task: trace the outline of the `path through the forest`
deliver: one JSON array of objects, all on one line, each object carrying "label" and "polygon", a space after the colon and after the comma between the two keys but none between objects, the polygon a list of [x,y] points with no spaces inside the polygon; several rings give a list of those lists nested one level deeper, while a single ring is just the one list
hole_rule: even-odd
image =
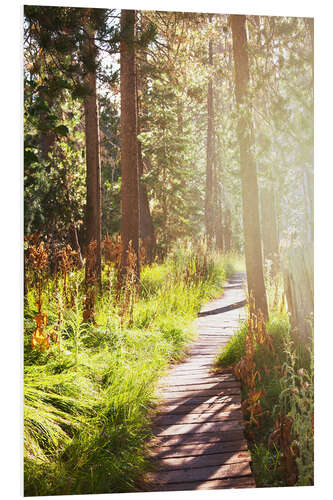
[{"label": "path through the forest", "polygon": [[200,489],[245,488],[255,487],[250,466],[250,456],[243,432],[244,425],[241,408],[240,384],[231,373],[218,373],[212,370],[212,364],[217,353],[233,334],[239,325],[239,319],[246,317],[245,304],[245,295],[243,286],[244,274],[236,273],[226,285],[224,295],[210,302],[203,307],[197,318],[198,337],[191,347],[189,355],[183,362],[171,367],[167,375],[160,381],[159,392],[162,401],[156,420],[154,430],[155,438],[151,444],[151,454],[156,466],[156,471],[148,475],[149,490],[157,491],[175,491]]}]

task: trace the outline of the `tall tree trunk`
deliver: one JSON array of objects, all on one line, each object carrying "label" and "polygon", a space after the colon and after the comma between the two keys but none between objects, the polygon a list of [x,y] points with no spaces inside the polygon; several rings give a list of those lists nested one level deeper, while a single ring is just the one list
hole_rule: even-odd
[{"label": "tall tree trunk", "polygon": [[231,249],[231,240],[232,236],[231,223],[231,211],[229,207],[225,207],[224,224],[223,229],[224,227],[224,248],[225,252],[229,252]]},{"label": "tall tree trunk", "polygon": [[[55,142],[56,138],[55,131],[47,127],[47,112],[42,111],[40,117],[40,122],[43,130],[40,133],[40,138],[41,156],[44,161],[48,160],[48,154]],[[42,100],[47,102],[48,107],[51,109],[54,101],[54,94],[46,93],[42,90],[39,90],[39,95]],[[43,26],[41,28],[41,35],[46,35],[47,37],[47,32]],[[50,169],[48,164],[46,167],[48,174]],[[49,18],[45,13],[46,21],[49,22]]]},{"label": "tall tree trunk", "polygon": [[141,177],[143,173],[143,163],[141,147],[141,143],[138,141],[138,150],[139,172],[140,179],[139,192],[139,216],[140,220],[139,229],[139,237],[141,238],[143,247],[145,248],[147,261],[150,263],[154,260],[154,254],[156,246],[156,241],[153,223],[152,218],[150,211],[148,196],[147,191],[145,184],[141,181]]},{"label": "tall tree trunk", "polygon": [[313,234],[314,230],[313,209],[313,178],[310,172],[307,170],[303,172],[303,183],[302,181],[303,187],[304,198],[305,212],[305,223],[306,241],[309,243],[313,242],[314,237]]},{"label": "tall tree trunk", "polygon": [[214,225],[214,229],[215,243],[216,247],[219,251],[223,252],[224,247],[223,240],[223,222],[222,199],[222,185],[221,180],[223,173],[222,162],[221,158],[222,158],[221,146],[220,141],[217,135],[214,139],[214,162],[213,189]]},{"label": "tall tree trunk", "polygon": [[249,68],[246,32],[245,28],[246,16],[242,15],[231,15],[231,22],[235,71],[235,87],[236,101],[240,111],[240,116],[237,130],[240,153],[240,161],[242,186],[243,218],[247,280],[249,295],[254,297],[256,311],[261,310],[265,318],[268,319],[268,313],[266,293],[264,281],[259,216],[259,206],[256,164],[253,151],[254,146],[251,113],[248,100]]},{"label": "tall tree trunk", "polygon": [[279,266],[279,244],[276,212],[274,187],[272,182],[261,189],[260,193],[261,205],[261,226],[262,230],[263,252],[265,261],[268,260],[272,261],[272,267],[271,271],[273,276],[278,272]]},{"label": "tall tree trunk", "polygon": [[[142,181],[142,176],[144,172],[144,165],[142,153],[142,146],[140,141],[138,139],[138,159],[139,181],[139,237],[146,253],[146,258],[149,263],[153,262],[156,245],[156,241],[153,223],[149,205],[147,190],[146,186]],[[146,81],[140,73],[137,65],[136,85],[137,101],[138,136],[143,129],[141,118],[141,97],[146,90]],[[146,61],[146,52],[142,55]],[[144,28],[142,16],[141,17],[141,23]]]},{"label": "tall tree trunk", "polygon": [[[312,140],[311,169],[307,168],[304,174],[303,184],[305,193],[309,223],[310,226],[308,239],[313,242],[314,220],[314,190],[313,167],[314,163],[313,156],[313,137]],[[312,80],[311,84],[312,100],[312,105],[313,107],[314,85],[314,18],[306,18],[305,21],[307,26],[310,33],[311,41],[311,49],[312,47],[311,56]]]},{"label": "tall tree trunk", "polygon": [[121,226],[121,232],[123,247],[121,266],[121,276],[125,275],[128,262],[128,253],[130,242],[133,250],[136,256],[136,264],[133,270],[138,280],[140,271],[139,252],[139,179],[138,156],[137,123],[136,80],[136,70],[134,38],[135,36],[135,22],[136,14],[134,10],[121,10],[121,28],[122,36],[120,46],[120,73],[121,95],[121,174],[122,178],[121,195],[121,213],[122,217]]},{"label": "tall tree trunk", "polygon": [[[213,96],[213,78],[211,77],[208,82],[207,109],[208,120],[207,125],[207,147],[206,170],[205,204],[205,225],[208,242],[212,241],[214,233],[213,192],[213,185],[214,153],[214,119]],[[212,68],[213,62],[213,44],[211,39],[209,42],[209,64]]]},{"label": "tall tree trunk", "polygon": [[225,251],[224,250],[223,231],[223,223],[222,202],[222,189],[220,183],[218,183],[217,186],[218,187],[217,194],[216,215],[216,226],[215,230],[216,236],[216,248],[221,252]]},{"label": "tall tree trunk", "polygon": [[[86,158],[86,185],[87,189],[86,208],[86,239],[87,247],[91,242],[96,241],[95,255],[96,259],[95,263],[87,268],[88,260],[86,266],[86,278],[90,279],[90,274],[94,273],[97,280],[100,284],[101,276],[101,176],[100,167],[99,134],[98,113],[96,87],[96,70],[88,72],[87,79],[87,84],[90,90],[90,94],[86,97],[84,102],[85,118]],[[87,55],[94,64],[96,57],[96,49],[93,38],[94,33],[88,30],[90,36],[86,41],[86,47]]]},{"label": "tall tree trunk", "polygon": [[[44,161],[48,161],[48,154],[51,150],[54,144],[56,139],[56,135],[53,129],[50,129],[46,131],[44,130],[40,132],[40,140],[41,156]],[[40,91],[40,95],[41,99],[45,100],[51,109],[53,102],[53,98],[50,96],[46,96],[44,91]],[[46,125],[47,113],[43,110],[40,117],[40,121],[42,125]],[[49,172],[49,168],[47,165],[47,169]]]}]

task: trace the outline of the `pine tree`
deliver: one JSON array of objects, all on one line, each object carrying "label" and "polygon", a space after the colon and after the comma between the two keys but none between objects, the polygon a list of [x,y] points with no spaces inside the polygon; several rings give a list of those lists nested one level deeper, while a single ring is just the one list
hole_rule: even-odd
[{"label": "pine tree", "polygon": [[121,232],[123,248],[121,266],[121,276],[125,275],[128,262],[128,253],[131,246],[136,256],[135,275],[139,278],[140,269],[139,252],[139,179],[138,156],[137,123],[136,80],[135,34],[136,12],[133,10],[121,10],[121,19],[120,68],[121,110],[121,172],[122,176],[121,197]]},{"label": "pine tree", "polygon": [[253,295],[256,310],[260,310],[267,320],[268,312],[263,270],[260,223],[259,218],[259,201],[256,166],[254,152],[253,134],[248,96],[249,76],[249,67],[246,32],[245,28],[246,16],[242,15],[231,15],[231,22],[235,71],[235,93],[240,115],[237,129],[240,155],[241,178],[242,182],[243,217],[247,282],[249,295]]},{"label": "pine tree", "polygon": [[100,160],[100,148],[97,97],[96,90],[96,49],[94,41],[94,31],[89,25],[89,21],[87,18],[86,29],[87,36],[84,47],[86,60],[90,62],[86,79],[86,83],[90,93],[84,98],[85,122],[86,152],[86,183],[87,189],[86,194],[87,198],[86,207],[86,243],[87,247],[91,242],[96,241],[95,258],[93,267],[92,269],[88,258],[86,261],[86,280],[90,280],[90,274],[94,273],[99,284],[101,280],[101,183]]}]

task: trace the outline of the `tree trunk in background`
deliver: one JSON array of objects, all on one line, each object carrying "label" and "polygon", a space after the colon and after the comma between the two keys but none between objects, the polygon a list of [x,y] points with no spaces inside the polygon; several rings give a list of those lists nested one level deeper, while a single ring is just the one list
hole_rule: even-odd
[{"label": "tree trunk in background", "polygon": [[[142,244],[145,249],[146,254],[147,262],[151,263],[154,258],[154,254],[156,246],[156,241],[153,224],[152,217],[150,211],[149,202],[148,198],[147,191],[145,184],[140,180],[139,193],[139,216],[140,220],[139,229],[139,236],[142,240]],[[138,152],[139,172],[139,176],[141,180],[142,173],[143,175],[143,163],[141,147],[141,144],[138,140]]]},{"label": "tree trunk in background", "polygon": [[[90,274],[94,273],[99,283],[101,279],[101,180],[100,163],[99,140],[99,131],[97,101],[96,88],[96,71],[88,72],[87,83],[91,92],[85,99],[84,104],[85,118],[86,156],[86,184],[87,188],[86,211],[86,249],[91,242],[96,241],[96,248],[95,252],[96,262],[87,269],[88,258],[86,265],[86,279],[90,279]],[[94,33],[90,33],[91,39],[86,39],[86,46],[87,54],[91,60],[95,61],[96,55],[96,48],[93,39]]]},{"label": "tree trunk in background", "polygon": [[277,226],[275,202],[275,197],[273,185],[271,184],[262,188],[260,192],[261,204],[261,221],[264,261],[268,260],[272,261],[272,265],[271,272],[273,276],[278,272],[279,266],[279,242]]},{"label": "tree trunk in background", "polygon": [[[208,122],[207,125],[207,147],[206,170],[205,206],[205,222],[206,234],[209,244],[212,240],[214,235],[213,190],[214,147],[214,119],[213,96],[213,80],[211,76],[208,84],[207,107]],[[209,65],[213,66],[213,44],[211,40],[209,42]]]},{"label": "tree trunk in background", "polygon": [[121,140],[121,174],[122,178],[121,193],[121,234],[123,246],[121,265],[121,276],[125,275],[128,262],[128,252],[130,241],[136,257],[136,263],[133,271],[137,279],[139,278],[140,267],[139,256],[139,225],[140,221],[139,212],[139,179],[138,156],[137,123],[136,78],[135,48],[133,44],[135,33],[135,22],[136,14],[134,10],[121,10],[121,27],[122,37],[120,45],[120,78],[121,100],[121,118],[120,122],[121,128],[120,134]]},{"label": "tree trunk in background", "polygon": [[[310,229],[309,230],[309,235],[308,240],[313,242],[314,234],[314,187],[313,170],[314,166],[313,153],[313,144],[312,148],[311,169],[307,168],[304,173],[304,177],[303,181],[304,191],[307,197],[306,203]],[[311,86],[312,96],[314,96],[314,18],[305,18],[305,22],[308,29],[310,33],[312,50],[311,57],[312,79]],[[312,104],[313,106],[313,99]]]},{"label": "tree trunk in background", "polygon": [[224,242],[223,219],[223,172],[222,157],[221,144],[219,136],[217,134],[216,138],[215,155],[215,161],[214,163],[216,184],[215,187],[215,235],[216,247],[220,252],[224,252]]},{"label": "tree trunk in background", "polygon": [[217,208],[216,215],[216,226],[215,230],[216,236],[216,247],[220,252],[224,251],[223,230],[222,200],[221,193],[221,189],[219,186],[218,192],[218,196],[216,210]]},{"label": "tree trunk in background", "polygon": [[182,136],[184,132],[183,127],[183,119],[184,107],[183,103],[181,99],[179,99],[177,105],[177,114],[178,132],[180,136]]},{"label": "tree trunk in background", "polygon": [[[215,248],[217,245],[218,227],[221,223],[219,211],[220,207],[219,198],[219,187],[218,164],[217,160],[216,145],[215,128],[213,125],[213,164],[212,187],[212,208],[213,206],[212,214],[213,236],[215,243]],[[213,117],[215,112],[214,107],[214,93],[213,96]]]},{"label": "tree trunk in background", "polygon": [[[40,134],[40,140],[41,156],[44,161],[48,160],[48,154],[54,144],[56,139],[56,135],[54,130],[50,129],[47,132],[43,131]],[[41,99],[45,100],[51,109],[53,102],[53,100],[50,96],[46,96],[44,91],[40,91],[40,95]],[[46,123],[46,118],[47,112],[43,111],[40,117],[40,121],[42,125]],[[46,168],[50,171],[48,165]]]},{"label": "tree trunk in background", "polygon": [[286,250],[285,255],[283,269],[284,284],[288,305],[288,309],[290,317],[291,331],[293,337],[308,345],[313,341],[313,323],[314,301],[314,285],[313,262],[314,248],[312,242],[302,246],[292,246]]},{"label": "tree trunk in background", "polygon": [[224,251],[228,253],[231,249],[231,239],[232,235],[231,224],[231,211],[229,207],[226,207],[225,209],[224,224],[223,229],[224,227]]},{"label": "tree trunk in background", "polygon": [[77,263],[78,267],[82,268],[83,266],[83,262],[80,245],[79,243],[77,229],[75,225],[76,224],[71,224],[69,230],[69,237],[70,245],[73,250],[77,252]]},{"label": "tree trunk in background", "polygon": [[[152,217],[150,211],[148,196],[146,186],[141,180],[144,172],[144,166],[142,154],[142,146],[140,141],[138,139],[138,158],[139,180],[140,180],[139,187],[139,238],[141,239],[142,245],[145,250],[147,262],[152,264],[154,257],[156,246],[156,241]],[[137,107],[137,120],[138,136],[143,129],[140,118],[141,115],[140,98],[146,90],[146,82],[138,70],[138,64],[137,66],[136,85]],[[141,16],[141,23],[143,28],[145,27]],[[146,60],[146,54],[143,54],[144,59]]]},{"label": "tree trunk in background", "polygon": [[240,109],[240,117],[237,130],[240,153],[240,161],[242,186],[243,218],[247,280],[249,295],[255,299],[255,309],[261,311],[267,320],[268,312],[263,270],[259,213],[259,206],[257,176],[255,158],[252,150],[254,146],[252,128],[252,121],[248,101],[249,67],[245,26],[246,16],[242,15],[231,15],[231,22],[235,71],[235,86],[236,102]]},{"label": "tree trunk in background", "polygon": [[[47,131],[40,131],[40,140],[41,154],[43,161],[48,160],[48,154],[55,142],[56,138],[55,131],[47,127],[46,118],[47,120],[47,112],[43,111],[42,110],[40,118],[41,125],[44,125]],[[50,109],[53,104],[54,98],[54,94],[46,94],[43,90],[39,90],[39,95],[42,100],[47,102]],[[41,27],[40,35],[47,35],[47,32],[44,27]],[[49,18],[46,14],[46,19],[49,23]],[[49,173],[49,167],[47,164],[47,170]]]},{"label": "tree trunk in background", "polygon": [[312,87],[314,84],[314,18],[305,18],[305,23],[309,31],[311,39],[312,49],[311,65],[312,69]]},{"label": "tree trunk in background", "polygon": [[313,242],[314,238],[314,231],[313,208],[313,177],[308,170],[303,172],[303,185],[304,201],[305,209],[306,239],[307,243]]}]

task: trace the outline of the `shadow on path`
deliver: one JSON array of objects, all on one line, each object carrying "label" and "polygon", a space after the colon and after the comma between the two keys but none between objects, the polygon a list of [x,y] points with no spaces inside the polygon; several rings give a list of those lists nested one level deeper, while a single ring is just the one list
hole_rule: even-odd
[{"label": "shadow on path", "polygon": [[223,313],[228,311],[240,308],[245,306],[247,302],[247,300],[243,300],[238,302],[237,302],[224,307],[219,308],[207,311],[201,312],[198,315],[198,317],[201,317]]}]

